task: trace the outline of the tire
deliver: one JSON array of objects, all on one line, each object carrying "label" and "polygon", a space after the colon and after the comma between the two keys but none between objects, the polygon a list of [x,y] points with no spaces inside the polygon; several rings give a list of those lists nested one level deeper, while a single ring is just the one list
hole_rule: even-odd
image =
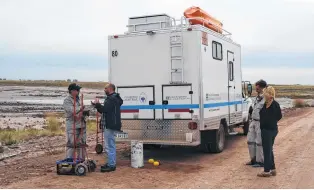
[{"label": "tire", "polygon": [[219,153],[223,151],[225,144],[225,131],[224,126],[221,122],[219,129],[217,130],[202,131],[201,134],[201,148],[203,152],[208,153]]},{"label": "tire", "polygon": [[79,165],[78,163],[75,167],[75,174],[78,176],[85,176],[88,170],[87,166],[85,164],[81,163]]},{"label": "tire", "polygon": [[88,162],[89,166],[90,167],[88,167],[90,172],[95,172],[96,168],[97,168],[96,161],[93,160],[89,160]]},{"label": "tire", "polygon": [[61,175],[61,174],[58,164],[56,167],[57,175]]},{"label": "tire", "polygon": [[95,150],[97,154],[101,154],[103,151],[103,146],[101,144],[97,144],[95,148]]},{"label": "tire", "polygon": [[211,147],[211,151],[214,153],[218,153],[222,152],[225,146],[225,131],[224,126],[221,122],[219,129],[214,131],[214,133],[213,137],[214,137],[210,147]]}]

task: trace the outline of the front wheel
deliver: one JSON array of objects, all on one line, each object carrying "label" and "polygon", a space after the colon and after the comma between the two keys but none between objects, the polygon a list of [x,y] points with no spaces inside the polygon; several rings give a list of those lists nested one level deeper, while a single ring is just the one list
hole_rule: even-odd
[{"label": "front wheel", "polygon": [[86,174],[88,170],[87,166],[83,163],[79,163],[81,164],[77,164],[75,168],[75,174],[78,176],[82,176],[86,175]]}]

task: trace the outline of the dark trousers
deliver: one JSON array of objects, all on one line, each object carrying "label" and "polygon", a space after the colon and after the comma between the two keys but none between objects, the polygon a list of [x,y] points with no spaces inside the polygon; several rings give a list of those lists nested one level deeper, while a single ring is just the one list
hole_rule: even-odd
[{"label": "dark trousers", "polygon": [[261,135],[262,139],[263,152],[264,156],[264,172],[270,172],[270,170],[274,170],[275,168],[274,156],[273,151],[273,147],[275,139],[278,133],[278,131],[276,130],[268,130],[262,129]]}]

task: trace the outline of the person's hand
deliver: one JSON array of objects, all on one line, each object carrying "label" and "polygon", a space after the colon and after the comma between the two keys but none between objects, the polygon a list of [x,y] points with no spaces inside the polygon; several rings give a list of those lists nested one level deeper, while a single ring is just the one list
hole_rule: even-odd
[{"label": "person's hand", "polygon": [[91,103],[94,107],[98,102],[99,104],[99,99],[97,98],[93,101],[91,101]]}]

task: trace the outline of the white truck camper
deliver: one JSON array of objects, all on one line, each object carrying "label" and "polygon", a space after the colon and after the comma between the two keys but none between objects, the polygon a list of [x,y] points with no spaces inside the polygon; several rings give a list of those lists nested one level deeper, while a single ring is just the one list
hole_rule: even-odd
[{"label": "white truck camper", "polygon": [[224,30],[221,34],[201,25],[190,25],[189,18],[183,17],[177,21],[165,14],[129,18],[128,32],[124,34],[109,36],[109,82],[114,83],[124,102],[121,107],[122,129],[125,135],[116,139],[120,141],[141,140],[144,144],[161,145],[199,146],[206,152],[213,152],[217,153],[223,151],[225,143],[225,136],[235,134],[234,127],[244,127],[244,133],[247,133],[249,122],[249,112],[252,102],[249,97],[252,92],[252,85],[248,82],[242,82],[241,67],[241,46],[230,39],[231,33]]}]

